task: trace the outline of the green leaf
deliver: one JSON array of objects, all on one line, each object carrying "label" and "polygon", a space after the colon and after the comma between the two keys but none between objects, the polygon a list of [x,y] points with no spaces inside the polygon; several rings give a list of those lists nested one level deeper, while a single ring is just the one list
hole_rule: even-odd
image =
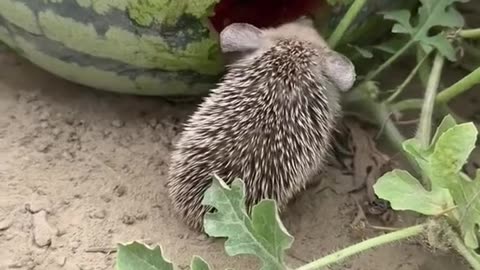
[{"label": "green leaf", "polygon": [[[475,181],[468,178],[461,170],[475,147],[478,133],[476,126],[472,123],[457,124],[452,116],[446,116],[437,129],[430,146],[426,149],[422,148],[419,142],[415,139],[406,140],[403,145],[405,151],[417,161],[422,169],[430,179],[432,186],[432,191],[426,191],[414,177],[403,171],[395,171],[385,174],[374,187],[375,191],[378,196],[391,202],[393,209],[407,209],[430,215],[437,213],[441,207],[449,209],[453,202],[456,208],[450,217],[456,220],[456,225],[467,247],[474,249],[479,248],[480,222],[480,169],[477,173]],[[447,203],[439,206],[442,201]]]},{"label": "green leaf", "polygon": [[456,120],[450,115],[446,115],[440,124],[437,128],[430,145],[427,149],[424,149],[418,139],[414,138],[408,139],[402,143],[403,148],[410,156],[414,158],[418,165],[424,170],[429,170],[430,162],[430,158],[434,151],[434,148],[438,141],[441,135],[442,135],[448,130],[456,126]]},{"label": "green leaf", "polygon": [[455,201],[457,203],[459,210],[459,221],[465,244],[472,249],[477,249],[479,246],[479,240],[477,235],[480,235],[480,171],[478,169],[475,180],[471,180],[466,176],[456,178],[457,182],[456,188],[451,191]]},{"label": "green leaf", "polygon": [[427,215],[437,215],[441,214],[446,210],[454,206],[452,197],[447,189],[437,189],[430,191],[425,190],[418,180],[406,171],[402,170],[394,170],[391,172],[387,173],[381,177],[373,187],[376,194],[381,198],[389,201],[393,209],[398,210],[410,210]]},{"label": "green leaf", "polygon": [[133,242],[127,245],[119,244],[118,248],[118,252],[116,266],[117,264],[117,270],[173,270],[173,264],[165,259],[162,252],[161,248],[158,246],[152,249],[141,243],[137,242]]},{"label": "green leaf", "polygon": [[479,241],[476,235],[479,233],[480,219],[480,175],[477,171],[477,176],[474,181],[470,180],[467,176],[461,173],[461,169],[475,147],[478,131],[473,123],[466,123],[464,124],[459,124],[445,131],[439,138],[435,145],[435,149],[430,158],[431,165],[429,174],[433,185],[448,188],[458,208],[458,217],[462,235],[465,243],[470,248],[475,249],[479,247]]},{"label": "green leaf", "polygon": [[448,130],[452,128],[457,124],[455,120],[451,115],[446,115],[442,120],[440,124],[437,128],[432,140],[431,145],[431,147],[434,147],[436,144],[440,136],[446,132]]},{"label": "green leaf", "polygon": [[429,159],[428,161],[429,154],[428,150],[423,149],[422,145],[421,144],[418,139],[414,138],[412,138],[403,142],[402,146],[405,152],[406,152],[412,157],[413,157],[416,162],[422,170],[428,170],[429,164],[428,165]]},{"label": "green leaf", "polygon": [[276,270],[285,269],[283,258],[284,251],[289,248],[293,242],[293,238],[285,229],[279,217],[274,200],[263,200],[252,209],[252,218],[249,217],[245,206],[245,190],[243,181],[239,179],[235,179],[230,188],[219,177],[214,176],[212,185],[205,193],[202,204],[211,206],[216,209],[216,212],[206,214],[204,220],[204,229],[207,234],[214,237],[223,237],[227,238],[225,245],[226,253],[231,256],[243,254],[253,255],[259,258],[263,263],[262,270]]},{"label": "green leaf", "polygon": [[368,59],[373,58],[373,56],[372,52],[367,49],[359,47],[359,46],[348,44],[348,47],[352,48],[357,51],[360,55],[361,56]]},{"label": "green leaf", "polygon": [[412,25],[411,20],[411,13],[407,10],[400,10],[383,12],[385,19],[392,20],[398,22],[392,27],[392,32],[397,33],[407,34],[411,36],[412,41],[419,42],[425,52],[429,52],[433,49],[436,49],[445,57],[452,61],[456,60],[455,50],[447,39],[444,34],[440,33],[433,36],[429,36],[429,31],[433,28],[438,26],[452,28],[463,27],[465,22],[461,15],[453,6],[455,2],[465,2],[469,0],[420,0],[422,4],[418,11],[418,22],[416,25]]},{"label": "green leaf", "polygon": [[430,166],[429,175],[432,182],[432,187],[443,187],[448,188],[458,209],[457,214],[458,221],[465,244],[470,248],[475,249],[479,247],[479,240],[476,235],[479,233],[480,219],[480,175],[477,171],[477,176],[474,181],[470,180],[461,170],[474,148],[478,133],[477,129],[473,123],[458,124],[454,126],[454,120],[446,117],[440,126],[437,130],[438,138],[434,146],[434,150],[430,158]]},{"label": "green leaf", "polygon": [[409,42],[409,38],[405,36],[395,35],[395,36],[386,41],[381,43],[377,45],[372,46],[372,48],[385,52],[389,54],[394,54]]},{"label": "green leaf", "polygon": [[458,174],[470,155],[474,148],[478,133],[474,123],[467,123],[457,125],[447,130],[441,135],[439,137],[434,147],[434,151],[430,158],[430,169],[428,173],[432,183],[432,187],[437,186],[447,188],[451,190],[458,184],[451,180],[458,176]]},{"label": "green leaf", "polygon": [[206,262],[200,257],[195,255],[192,260],[191,266],[191,270],[210,270],[210,267],[207,262]]}]

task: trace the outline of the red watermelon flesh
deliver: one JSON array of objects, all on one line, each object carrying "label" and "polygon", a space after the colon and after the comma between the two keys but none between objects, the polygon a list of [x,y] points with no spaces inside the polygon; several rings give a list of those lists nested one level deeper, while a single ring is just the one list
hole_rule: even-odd
[{"label": "red watermelon flesh", "polygon": [[215,14],[210,20],[215,30],[219,32],[229,24],[237,22],[242,22],[249,23],[258,27],[274,27],[286,22],[294,20],[320,7],[324,1],[320,0],[222,0],[214,9]]}]

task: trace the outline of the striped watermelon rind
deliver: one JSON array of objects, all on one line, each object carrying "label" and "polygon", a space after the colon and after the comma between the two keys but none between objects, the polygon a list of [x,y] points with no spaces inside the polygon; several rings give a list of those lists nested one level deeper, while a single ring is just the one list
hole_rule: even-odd
[{"label": "striped watermelon rind", "polygon": [[[224,69],[215,31],[209,31],[208,20],[214,6],[219,0],[38,0],[0,0],[0,40],[16,50],[36,65],[68,80],[99,89],[117,92],[144,95],[202,95],[209,90],[218,79]],[[378,3],[394,3],[396,0],[372,0],[363,10],[369,14],[378,7]],[[333,15],[330,22],[342,16]],[[364,22],[357,20],[361,29]]]},{"label": "striped watermelon rind", "polygon": [[101,89],[119,92],[150,95],[188,95],[205,93],[218,78],[223,69],[216,39],[210,33],[205,23],[211,12],[204,7],[216,4],[215,0],[197,0],[195,5],[177,5],[181,0],[174,6],[168,5],[164,6],[165,10],[180,9],[176,17],[170,15],[169,21],[160,22],[157,18],[163,18],[158,7],[151,23],[148,27],[137,24],[138,19],[131,10],[142,10],[150,0],[53,0],[36,1],[24,0],[1,0],[0,5],[0,40],[12,47],[35,64],[59,76],[78,83]]}]

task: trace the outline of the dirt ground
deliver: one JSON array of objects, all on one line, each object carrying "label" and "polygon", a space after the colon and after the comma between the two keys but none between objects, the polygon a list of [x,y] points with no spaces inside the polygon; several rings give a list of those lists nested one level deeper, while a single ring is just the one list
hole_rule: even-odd
[{"label": "dirt ground", "polygon": [[[158,98],[123,96],[93,90],[66,82],[42,71],[9,52],[0,52],[0,269],[58,269],[79,270],[114,269],[116,242],[142,240],[148,243],[162,245],[168,258],[186,269],[193,254],[201,255],[216,269],[256,269],[256,260],[246,257],[230,258],[223,253],[223,240],[213,240],[188,230],[171,212],[165,186],[167,164],[172,143],[181,128],[181,124],[195,108],[194,104],[177,106]],[[316,187],[308,190],[295,201],[283,218],[287,228],[296,240],[288,254],[287,261],[293,267],[360,240],[361,235],[350,227],[359,211],[354,196]],[[468,269],[456,256],[439,252],[433,253],[417,243],[409,242],[383,247],[357,257],[334,269],[371,270],[427,270]],[[339,179],[325,179],[337,187],[350,184],[346,177],[342,183]],[[365,237],[379,232],[366,231]]]}]

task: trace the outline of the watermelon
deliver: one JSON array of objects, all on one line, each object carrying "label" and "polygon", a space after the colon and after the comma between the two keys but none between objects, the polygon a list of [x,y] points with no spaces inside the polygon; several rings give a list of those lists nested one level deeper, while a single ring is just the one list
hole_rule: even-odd
[{"label": "watermelon", "polygon": [[324,0],[112,0],[0,0],[0,40],[29,60],[40,67],[67,80],[98,89],[130,94],[171,96],[200,95],[209,90],[222,74],[224,67],[218,44],[217,33],[230,23],[238,21],[249,22],[261,27],[274,26],[314,10],[322,9]]}]

